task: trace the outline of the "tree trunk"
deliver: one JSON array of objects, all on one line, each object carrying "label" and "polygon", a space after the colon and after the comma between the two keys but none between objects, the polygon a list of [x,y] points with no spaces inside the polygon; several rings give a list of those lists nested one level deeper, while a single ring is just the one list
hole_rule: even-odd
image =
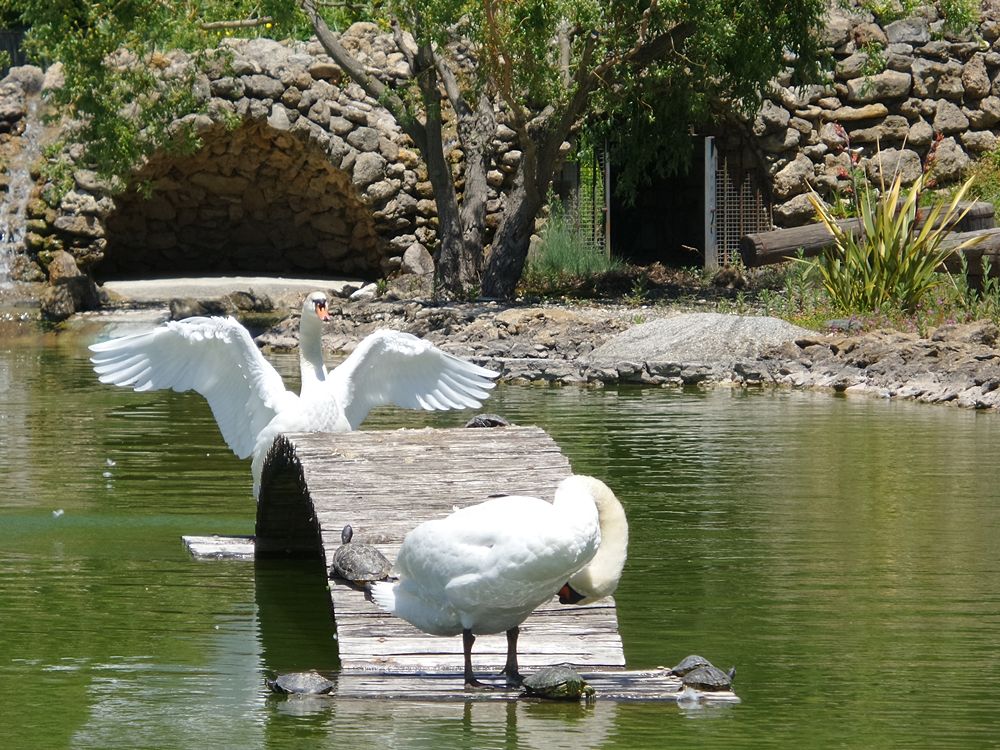
[{"label": "tree trunk", "polygon": [[508,196],[507,207],[495,234],[483,279],[483,292],[484,296],[506,299],[513,296],[526,260],[535,219],[542,206],[542,200],[537,190],[526,188],[523,178],[523,171],[519,170],[517,179]]},{"label": "tree trunk", "polygon": [[487,174],[493,153],[492,142],[496,132],[496,115],[489,97],[481,96],[475,111],[463,106],[457,108],[459,137],[465,153],[464,186],[461,206],[462,248],[460,252],[459,279],[467,292],[480,287],[483,270],[483,251],[485,243],[485,219],[488,194]]}]

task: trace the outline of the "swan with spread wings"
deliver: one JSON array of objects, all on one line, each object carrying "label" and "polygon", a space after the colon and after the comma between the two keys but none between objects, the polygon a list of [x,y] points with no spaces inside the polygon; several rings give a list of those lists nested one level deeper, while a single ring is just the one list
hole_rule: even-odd
[{"label": "swan with spread wings", "polygon": [[411,334],[390,330],[378,330],[363,339],[343,363],[328,372],[322,357],[322,322],[329,319],[325,292],[310,293],[303,302],[300,332],[301,393],[288,391],[278,373],[257,348],[246,328],[231,317],[198,317],[166,323],[154,329],[90,345],[94,369],[101,382],[143,391],[169,389],[181,392],[195,390],[207,399],[225,442],[240,459],[252,455],[253,493],[257,498],[265,456],[277,435],[290,432],[342,432],[357,429],[372,408],[381,405],[430,410],[478,408],[494,386],[497,373],[450,354]]}]

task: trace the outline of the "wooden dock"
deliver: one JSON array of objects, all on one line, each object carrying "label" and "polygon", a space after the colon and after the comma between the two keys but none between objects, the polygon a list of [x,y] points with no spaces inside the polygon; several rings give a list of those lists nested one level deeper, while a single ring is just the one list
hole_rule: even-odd
[{"label": "wooden dock", "polygon": [[[327,569],[340,542],[342,527],[349,522],[355,530],[355,540],[371,543],[393,561],[404,536],[415,525],[502,492],[551,498],[559,481],[571,473],[569,462],[544,430],[530,427],[438,429],[290,435],[278,443],[264,470],[256,533],[257,554],[322,554]],[[381,611],[358,590],[331,579],[330,590],[343,671],[462,673],[462,639],[428,636],[401,619]],[[625,663],[614,604],[610,598],[586,607],[566,607],[553,600],[527,619],[521,629],[519,657],[524,668],[566,662],[589,668],[623,668]],[[478,637],[473,653],[475,669],[482,672],[497,671],[503,667],[507,646],[504,634]]]},{"label": "wooden dock", "polygon": [[[328,569],[346,523],[353,525],[355,541],[371,543],[393,561],[405,534],[420,523],[500,493],[535,495],[551,500],[558,483],[572,472],[568,461],[548,434],[536,427],[374,431],[333,434],[290,434],[277,440],[264,466],[256,526],[255,555],[321,556]],[[518,691],[464,692],[461,639],[428,636],[401,619],[381,611],[355,588],[331,579],[329,589],[341,665],[336,693],[337,697],[435,699],[512,699]],[[627,673],[615,606],[611,597],[589,606],[562,606],[554,597],[522,623],[518,658],[525,673],[542,666],[566,663],[576,666],[595,685],[600,695],[619,699],[676,701],[681,694],[679,679],[662,670]],[[473,665],[480,679],[503,668],[506,651],[505,634],[478,636],[473,651]],[[739,699],[728,693],[711,697],[722,701]]]}]

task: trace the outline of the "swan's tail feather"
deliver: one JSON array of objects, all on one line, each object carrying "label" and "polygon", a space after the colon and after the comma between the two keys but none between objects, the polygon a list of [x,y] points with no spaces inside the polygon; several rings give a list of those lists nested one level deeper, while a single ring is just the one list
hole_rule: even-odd
[{"label": "swan's tail feather", "polygon": [[372,582],[370,590],[372,598],[377,606],[387,612],[395,612],[396,603],[395,588],[396,583],[387,581]]}]

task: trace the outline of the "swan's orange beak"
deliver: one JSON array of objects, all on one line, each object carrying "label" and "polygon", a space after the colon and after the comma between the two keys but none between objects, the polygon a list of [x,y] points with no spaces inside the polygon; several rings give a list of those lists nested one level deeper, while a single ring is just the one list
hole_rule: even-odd
[{"label": "swan's orange beak", "polygon": [[322,321],[330,321],[330,316],[327,310],[325,302],[320,302],[315,303],[315,309],[317,317]]}]

